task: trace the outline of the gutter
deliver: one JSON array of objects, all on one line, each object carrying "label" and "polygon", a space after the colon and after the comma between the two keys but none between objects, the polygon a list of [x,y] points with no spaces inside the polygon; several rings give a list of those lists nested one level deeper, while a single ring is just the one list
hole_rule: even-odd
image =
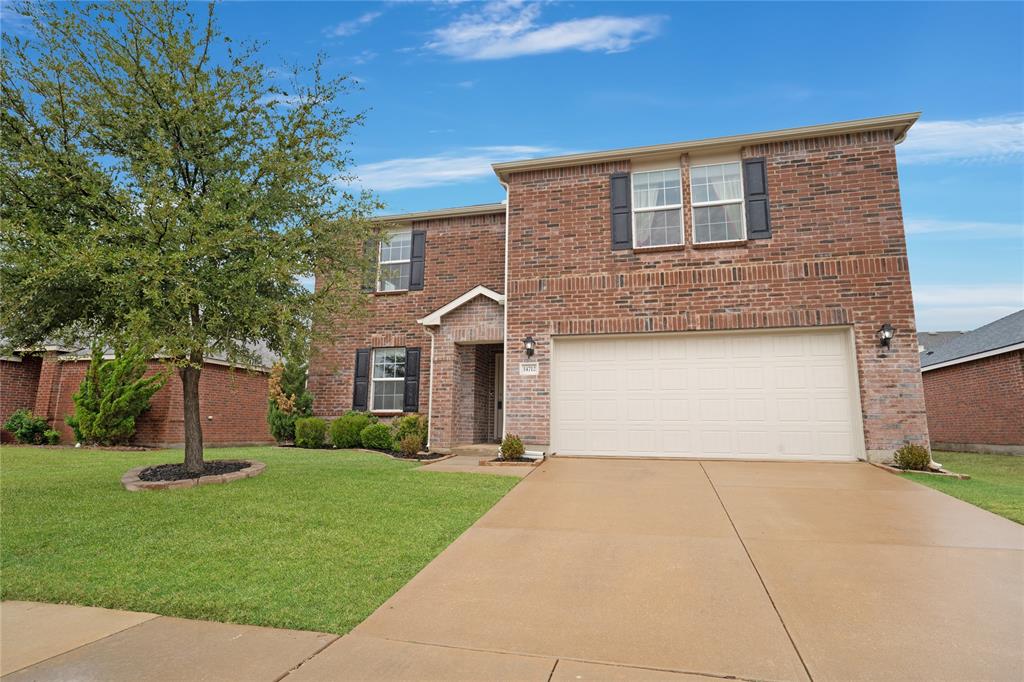
[{"label": "gutter", "polygon": [[503,365],[502,369],[503,375],[502,416],[501,435],[503,441],[506,434],[507,414],[508,372],[509,354],[507,345],[508,335],[509,265],[509,228],[510,206],[510,185],[499,176],[498,180],[505,190],[506,194],[505,202],[504,287],[503,294],[505,298],[505,304],[503,308]]}]

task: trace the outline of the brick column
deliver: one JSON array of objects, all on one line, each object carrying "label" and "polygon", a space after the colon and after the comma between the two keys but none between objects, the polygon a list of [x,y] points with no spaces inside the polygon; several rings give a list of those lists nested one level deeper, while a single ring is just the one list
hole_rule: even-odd
[{"label": "brick column", "polygon": [[45,419],[53,426],[56,415],[61,379],[62,366],[59,361],[60,353],[56,351],[46,351],[42,356],[35,402],[32,411],[34,415]]}]

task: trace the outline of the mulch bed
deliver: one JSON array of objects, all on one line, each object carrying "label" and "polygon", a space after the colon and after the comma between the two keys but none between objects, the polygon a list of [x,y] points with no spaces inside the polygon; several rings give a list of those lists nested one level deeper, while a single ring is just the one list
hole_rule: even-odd
[{"label": "mulch bed", "polygon": [[396,459],[401,459],[419,461],[428,462],[446,458],[448,456],[437,453],[418,453],[414,455],[409,455],[399,452],[392,452],[378,451],[389,455]]},{"label": "mulch bed", "polygon": [[187,472],[184,463],[170,464],[164,464],[146,468],[137,475],[143,481],[171,481],[191,479],[195,479],[205,476],[219,475],[236,472],[251,466],[251,462],[247,461],[217,460],[205,463],[203,471],[198,473]]},{"label": "mulch bed", "polygon": [[524,457],[510,457],[508,458],[495,458],[488,461],[495,462],[522,463],[526,463],[533,464],[538,460]]}]

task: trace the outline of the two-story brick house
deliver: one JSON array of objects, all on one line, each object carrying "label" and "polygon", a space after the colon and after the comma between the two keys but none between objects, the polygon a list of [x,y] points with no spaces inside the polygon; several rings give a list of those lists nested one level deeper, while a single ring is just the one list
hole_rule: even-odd
[{"label": "two-story brick house", "polygon": [[507,194],[507,202],[384,217],[392,238],[380,248],[377,290],[369,294],[370,315],[342,322],[336,342],[316,349],[309,379],[317,413],[332,417],[354,407],[387,415],[407,410],[430,413],[432,449],[445,450],[459,444],[497,440],[504,433],[517,433],[533,448],[561,454],[812,459],[886,458],[904,442],[928,443],[895,152],[917,113],[722,138],[495,164],[494,169]]}]

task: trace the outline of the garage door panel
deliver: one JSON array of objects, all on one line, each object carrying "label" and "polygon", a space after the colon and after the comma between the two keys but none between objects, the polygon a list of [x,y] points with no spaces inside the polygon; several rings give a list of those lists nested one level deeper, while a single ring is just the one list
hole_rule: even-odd
[{"label": "garage door panel", "polygon": [[567,454],[650,455],[681,455],[701,457],[855,457],[862,452],[861,427],[849,332],[836,329],[787,332],[667,334],[605,337],[556,337],[552,374],[552,443],[555,451]]}]

